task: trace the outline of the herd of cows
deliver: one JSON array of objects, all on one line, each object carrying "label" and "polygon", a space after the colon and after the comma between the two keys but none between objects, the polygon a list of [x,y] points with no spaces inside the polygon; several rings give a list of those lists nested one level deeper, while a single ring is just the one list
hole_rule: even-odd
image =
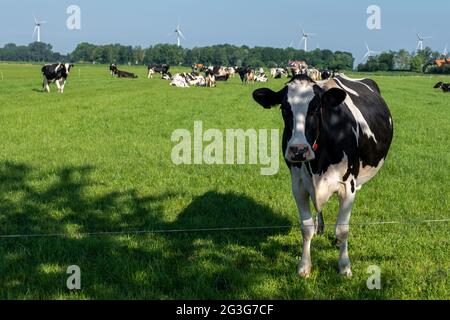
[{"label": "herd of cows", "polygon": [[[188,73],[178,73],[173,76],[170,72],[170,66],[165,64],[154,64],[148,66],[148,79],[153,78],[153,75],[160,74],[162,80],[169,80],[171,86],[180,87],[200,86],[203,87],[215,87],[219,81],[228,81],[229,78],[234,78],[236,74],[239,76],[243,84],[258,82],[268,82],[269,79],[263,68],[237,67],[206,66],[202,64],[196,64],[192,66],[192,71]],[[330,71],[311,68],[303,61],[291,61],[288,68],[270,68],[270,76],[275,79],[286,78],[291,78],[301,74],[306,75],[314,81],[326,80],[334,77],[339,74],[336,70]],[[43,76],[43,91],[50,92],[49,83],[55,83],[60,93],[64,92],[66,81],[71,69],[74,65],[69,63],[47,64],[41,68]],[[120,70],[116,64],[110,64],[109,69],[112,76],[120,78],[139,78],[134,73]],[[439,82],[433,87],[442,89],[443,92],[450,92],[450,83]]]},{"label": "herd of cows", "polygon": [[[170,72],[170,66],[166,64],[154,64],[148,66],[148,79],[153,78],[153,75],[160,74],[162,80],[170,80],[170,85],[177,87],[188,87],[192,86],[215,87],[218,81],[228,81],[229,78],[233,78],[238,74],[243,84],[258,82],[268,82],[269,78],[266,74],[263,68],[241,67],[206,66],[202,64],[194,64],[190,73],[178,73],[173,76]],[[332,73],[327,70],[318,70],[314,68],[308,68],[307,64],[303,61],[291,61],[288,68],[270,68],[270,76],[275,79],[293,77],[299,74],[306,74],[314,80],[324,80],[331,77]],[[109,68],[111,75],[120,78],[138,78],[134,73],[119,70],[116,64],[111,64]]]}]

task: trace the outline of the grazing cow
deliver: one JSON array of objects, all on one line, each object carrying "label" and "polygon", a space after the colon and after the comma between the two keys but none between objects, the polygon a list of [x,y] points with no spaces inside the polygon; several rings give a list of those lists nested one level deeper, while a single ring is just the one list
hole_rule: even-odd
[{"label": "grazing cow", "polygon": [[[339,270],[342,275],[351,276],[350,260],[348,256],[348,242],[350,215],[356,192],[365,183],[374,177],[382,166],[387,156],[393,136],[393,122],[388,108],[375,82],[368,79],[353,80],[344,76],[338,76],[333,79],[316,83],[306,75],[297,75],[281,91],[275,92],[269,89],[258,89],[253,94],[254,99],[265,108],[269,109],[274,106],[280,105],[285,124],[283,136],[283,150],[287,164],[291,172],[293,193],[299,212],[302,229],[303,243],[302,257],[298,269],[299,276],[308,277],[311,271],[310,244],[315,233],[323,233],[324,224],[321,212],[324,206],[333,194],[337,192],[340,202],[339,211],[335,228],[336,237],[340,248],[339,263]],[[318,214],[317,224],[314,222],[310,209],[310,198]]]},{"label": "grazing cow", "polygon": [[59,63],[57,64],[48,64],[44,65],[41,69],[43,76],[43,90],[50,93],[50,89],[49,84],[55,82],[58,89],[58,92],[63,93],[67,78],[71,69],[75,65],[67,63],[63,64]]},{"label": "grazing cow", "polygon": [[166,64],[154,64],[148,66],[148,79],[153,78],[153,74],[158,73],[160,73],[162,78],[165,76],[163,75],[167,75],[170,68],[170,66]]},{"label": "grazing cow", "polygon": [[438,82],[434,87],[434,88],[438,88],[442,89],[443,92],[450,92],[450,85],[448,82],[447,84],[442,82]]}]

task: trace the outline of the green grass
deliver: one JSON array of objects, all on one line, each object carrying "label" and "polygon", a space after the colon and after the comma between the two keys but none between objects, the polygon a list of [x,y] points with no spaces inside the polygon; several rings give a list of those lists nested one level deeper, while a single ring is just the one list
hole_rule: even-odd
[{"label": "green grass", "polygon": [[[73,70],[63,95],[57,94],[53,85],[51,94],[42,94],[39,65],[0,64],[4,78],[0,86],[0,234],[18,234],[65,233],[68,237],[49,237],[0,239],[0,298],[7,299],[266,299],[450,299],[450,223],[406,225],[351,226],[350,248],[354,277],[347,280],[338,275],[337,264],[338,251],[334,245],[332,228],[327,228],[325,236],[314,238],[312,246],[313,272],[311,279],[298,278],[296,270],[301,251],[301,240],[296,209],[290,190],[289,173],[282,160],[280,174],[269,177],[260,176],[260,166],[174,166],[171,161],[171,133],[178,128],[192,129],[195,120],[202,120],[204,128],[283,128],[279,110],[264,110],[251,100],[251,92],[260,85],[242,86],[237,78],[212,89],[202,88],[178,89],[159,79],[147,80],[145,67],[124,68],[140,75],[136,80],[110,78],[106,66],[80,66]],[[395,125],[395,139],[387,161],[379,175],[358,193],[351,222],[414,220],[450,218],[450,155],[450,96],[431,89],[438,77],[402,77],[374,75],[392,112]],[[264,226],[293,225],[292,229],[100,236],[82,235],[89,232],[108,231]],[[74,264],[81,267],[82,291],[70,292],[66,289],[67,267]],[[367,267],[378,264],[382,271],[382,289],[371,291],[366,288]],[[326,224],[334,224],[337,212],[337,201],[333,198],[324,211]],[[271,80],[267,86],[281,88],[285,80]]]}]

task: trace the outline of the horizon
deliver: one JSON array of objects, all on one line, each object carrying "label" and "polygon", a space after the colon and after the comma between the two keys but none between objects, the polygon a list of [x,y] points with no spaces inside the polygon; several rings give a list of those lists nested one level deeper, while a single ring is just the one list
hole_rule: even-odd
[{"label": "horizon", "polygon": [[[366,52],[366,42],[373,51],[397,51],[401,48],[413,53],[418,45],[417,33],[433,38],[425,40],[424,47],[430,47],[434,51],[443,52],[450,39],[446,34],[439,35],[437,30],[443,29],[446,18],[446,12],[450,11],[450,2],[440,4],[440,10],[418,3],[408,4],[407,11],[404,4],[385,0],[373,1],[362,0],[356,3],[334,3],[330,0],[319,0],[312,3],[304,1],[283,0],[276,3],[261,3],[251,0],[239,4],[239,8],[235,9],[236,0],[215,2],[200,0],[183,1],[178,0],[143,3],[136,0],[130,0],[125,3],[106,4],[105,0],[97,1],[93,3],[86,0],[70,1],[64,0],[60,1],[44,0],[38,3],[26,0],[19,4],[11,0],[5,0],[0,13],[0,46],[10,43],[21,45],[27,45],[35,41],[32,37],[34,27],[33,14],[40,20],[47,20],[42,26],[41,42],[52,44],[54,51],[66,54],[72,52],[79,43],[86,42],[97,45],[116,44],[147,47],[159,44],[176,44],[177,38],[174,31],[179,22],[187,40],[181,40],[182,47],[189,48],[228,44],[237,46],[286,48],[291,45],[298,50],[304,47],[300,44],[302,27],[308,33],[318,33],[308,39],[308,52],[316,49],[349,52],[353,54],[356,63],[360,62]],[[366,12],[370,5],[378,5],[381,11],[381,29],[370,30],[366,24],[371,14]],[[70,15],[66,9],[71,5],[77,5],[80,9],[80,29],[71,30],[65,25]],[[289,8],[299,6],[298,18],[293,19],[289,13]],[[185,14],[174,13],[176,7]]]}]

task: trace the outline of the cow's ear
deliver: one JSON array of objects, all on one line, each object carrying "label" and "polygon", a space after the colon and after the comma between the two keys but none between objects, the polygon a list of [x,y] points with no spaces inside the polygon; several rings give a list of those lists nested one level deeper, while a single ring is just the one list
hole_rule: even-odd
[{"label": "cow's ear", "polygon": [[270,89],[266,88],[261,88],[263,89],[258,89],[253,92],[253,96],[254,100],[262,106],[267,109],[269,109],[274,106],[281,105],[284,98],[286,94],[286,88],[285,88],[278,92],[275,92]]},{"label": "cow's ear", "polygon": [[347,94],[345,91],[339,88],[332,88],[322,94],[321,97],[322,106],[325,107],[334,108],[338,106],[342,103],[343,103],[346,98]]}]

